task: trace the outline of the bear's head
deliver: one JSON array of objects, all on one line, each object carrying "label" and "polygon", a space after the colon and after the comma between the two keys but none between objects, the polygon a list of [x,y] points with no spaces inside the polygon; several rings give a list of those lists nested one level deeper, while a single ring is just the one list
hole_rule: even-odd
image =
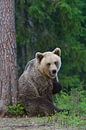
[{"label": "bear's head", "polygon": [[55,78],[56,77],[59,70],[61,66],[61,49],[60,48],[56,48],[54,51],[50,52],[46,52],[42,53],[38,52],[36,54],[36,59],[38,68],[41,73],[46,76],[50,78]]}]

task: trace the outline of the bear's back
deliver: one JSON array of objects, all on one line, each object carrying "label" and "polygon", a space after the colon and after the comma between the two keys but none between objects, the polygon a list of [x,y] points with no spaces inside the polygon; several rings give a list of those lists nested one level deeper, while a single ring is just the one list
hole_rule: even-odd
[{"label": "bear's back", "polygon": [[34,65],[36,61],[36,59],[33,59],[29,61],[26,65],[24,71],[28,70],[26,69],[32,70],[34,67]]}]

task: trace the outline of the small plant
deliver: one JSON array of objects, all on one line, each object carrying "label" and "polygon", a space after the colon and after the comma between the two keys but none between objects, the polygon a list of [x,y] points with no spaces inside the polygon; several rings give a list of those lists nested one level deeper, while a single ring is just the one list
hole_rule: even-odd
[{"label": "small plant", "polygon": [[21,104],[17,104],[15,105],[9,105],[8,108],[8,112],[10,115],[17,116],[21,116],[25,114],[25,110],[23,105]]}]

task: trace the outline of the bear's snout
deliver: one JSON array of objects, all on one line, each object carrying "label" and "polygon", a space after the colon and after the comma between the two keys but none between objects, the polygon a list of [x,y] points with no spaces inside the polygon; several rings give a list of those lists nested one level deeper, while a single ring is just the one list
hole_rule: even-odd
[{"label": "bear's snout", "polygon": [[52,78],[56,77],[57,71],[58,70],[54,69],[50,71],[50,75]]},{"label": "bear's snout", "polygon": [[56,70],[54,70],[56,69],[52,70],[52,74],[56,74]]}]

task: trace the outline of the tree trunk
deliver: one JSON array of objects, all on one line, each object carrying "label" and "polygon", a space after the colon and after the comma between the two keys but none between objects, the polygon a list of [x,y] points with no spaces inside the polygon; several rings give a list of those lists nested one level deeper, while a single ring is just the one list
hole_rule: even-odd
[{"label": "tree trunk", "polygon": [[17,101],[17,71],[16,54],[16,45],[15,28],[15,19],[14,14],[15,10],[14,10],[15,5],[14,0],[0,0],[0,107],[1,107],[5,108],[4,107],[10,104],[15,104]]}]

